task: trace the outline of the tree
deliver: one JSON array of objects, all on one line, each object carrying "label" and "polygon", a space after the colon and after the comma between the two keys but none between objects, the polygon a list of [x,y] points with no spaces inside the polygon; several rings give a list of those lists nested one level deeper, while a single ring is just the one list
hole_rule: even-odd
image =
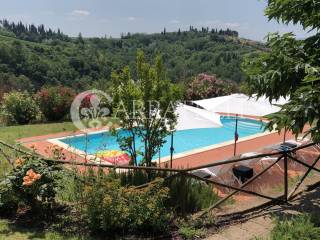
[{"label": "tree", "polygon": [[265,95],[271,100],[283,97],[289,98],[289,102],[281,107],[280,111],[269,116],[270,122],[269,127],[271,130],[275,123],[279,131],[283,128],[293,131],[296,135],[303,132],[303,129],[306,124],[310,124],[311,128],[306,132],[316,141],[320,141],[320,123],[319,119],[320,115],[320,35],[319,31],[320,25],[320,6],[319,1],[309,0],[269,0],[265,12],[269,19],[273,19],[285,23],[301,24],[305,30],[313,29],[315,34],[305,39],[297,39],[294,34],[288,33],[281,35],[277,33],[269,34],[267,38],[267,43],[268,51],[263,53],[256,57],[246,59],[243,65],[243,69],[249,77],[247,84],[248,89],[251,94],[257,93],[258,96]]},{"label": "tree", "polygon": [[84,41],[81,33],[78,34],[77,42],[82,45],[84,44]]},{"label": "tree", "polygon": [[[229,81],[225,83],[225,82],[219,79],[214,75],[210,75],[203,73],[195,77],[193,81],[189,84],[188,88],[186,91],[186,96],[187,100],[196,100],[209,98],[221,96],[229,94],[233,92],[235,88],[235,83],[233,83]],[[229,85],[230,89],[225,88]]]},{"label": "tree", "polygon": [[41,111],[45,117],[49,121],[59,121],[64,119],[69,112],[73,100],[76,94],[73,89],[66,87],[54,86],[52,87],[46,87],[48,88],[43,87],[42,89],[37,92],[36,97],[37,101],[39,104]]},{"label": "tree", "polygon": [[[129,37],[109,39],[99,38],[82,38],[84,44],[80,44],[77,37],[68,40],[58,28],[56,32],[42,25],[37,27],[37,31],[32,27],[32,32],[24,25],[11,23],[4,20],[6,27],[0,28],[0,35],[4,34],[2,29],[9,33],[13,34],[13,38],[0,38],[0,72],[18,76],[23,75],[29,78],[35,92],[47,85],[53,86],[60,85],[71,87],[80,91],[93,87],[98,79],[105,79],[108,86],[111,81],[111,73],[113,69],[120,69],[129,64],[133,79],[136,74],[134,70],[134,59],[138,48],[145,49],[147,57],[153,57],[156,52],[163,52],[163,59],[167,72],[167,77],[177,83],[184,83],[186,79],[190,79],[199,73],[204,72],[211,74],[216,74],[218,78],[224,80],[228,79],[238,82],[245,78],[240,68],[242,57],[247,53],[263,49],[263,45],[252,42],[243,44],[228,37],[225,29],[223,35],[213,34],[204,27],[206,33],[198,32],[191,26],[192,32],[180,29],[181,35],[177,32],[170,32],[166,28],[166,36],[157,33],[153,34],[134,33]],[[225,63],[223,59],[225,51],[231,54],[230,63]],[[36,42],[30,45],[29,41]],[[233,57],[234,53],[239,57]],[[28,41],[18,40],[23,39]]]},{"label": "tree", "polygon": [[[130,72],[129,67],[125,67],[121,72],[112,74],[114,90],[114,115],[120,119],[121,125],[129,134],[117,134],[119,143],[122,149],[129,152],[134,163],[137,164],[137,157],[139,153],[142,157],[143,161],[147,166],[151,166],[153,157],[164,143],[166,137],[174,127],[176,119],[175,110],[180,94],[179,88],[171,83],[167,80],[161,57],[157,55],[154,65],[149,64],[146,60],[144,53],[138,50],[136,62],[136,69],[137,79],[133,80]],[[144,150],[140,153],[135,147],[136,136],[144,141]]]},{"label": "tree", "polygon": [[18,77],[12,74],[8,73],[4,73],[0,72],[0,103],[4,94],[14,90],[23,91],[21,90],[31,91],[33,86],[30,80],[30,79],[23,75],[18,76]]},{"label": "tree", "polygon": [[46,39],[52,39],[69,40],[68,36],[64,35],[58,28],[58,32],[53,31],[49,27],[49,30],[45,30],[44,25],[42,24],[38,26],[33,25],[35,24],[27,25],[23,24],[21,21],[16,24],[13,22],[9,22],[8,20],[4,19],[5,20],[0,20],[0,28],[2,24],[2,27],[9,32],[13,33],[14,37],[16,37],[19,39],[27,40],[28,41],[41,42]]},{"label": "tree", "polygon": [[0,110],[0,116],[3,117],[5,121],[9,124],[27,124],[37,119],[40,113],[39,108],[34,99],[26,92],[13,91],[9,93],[5,93],[3,99],[2,104]]}]

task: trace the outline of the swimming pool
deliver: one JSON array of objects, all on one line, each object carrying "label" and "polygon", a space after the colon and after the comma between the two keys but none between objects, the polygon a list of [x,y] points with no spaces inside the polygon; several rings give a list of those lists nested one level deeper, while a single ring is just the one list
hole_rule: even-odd
[{"label": "swimming pool", "polygon": [[[235,117],[227,117],[221,116],[221,122],[224,126],[220,128],[213,128],[195,129],[176,131],[174,134],[174,154],[187,152],[212,145],[229,141],[234,139],[235,123]],[[76,149],[92,155],[102,150],[121,150],[117,142],[117,138],[107,131],[89,134],[86,136],[75,136],[58,139],[62,142]],[[238,118],[238,132],[239,138],[247,137],[256,134],[264,132],[265,122],[244,118]],[[170,147],[171,141],[170,136],[166,136],[166,142],[162,147],[160,151],[160,157],[166,157],[170,155]],[[141,139],[136,139],[136,148],[142,151],[144,145]],[[121,134],[125,135],[127,133],[123,130],[119,130]],[[159,158],[159,154],[157,154],[154,158],[155,159]]]}]

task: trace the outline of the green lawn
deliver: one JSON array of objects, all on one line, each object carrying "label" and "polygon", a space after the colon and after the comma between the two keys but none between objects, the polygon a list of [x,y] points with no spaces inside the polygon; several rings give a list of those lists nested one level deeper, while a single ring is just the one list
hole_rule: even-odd
[{"label": "green lawn", "polygon": [[0,127],[0,139],[9,143],[15,143],[15,140],[20,138],[29,137],[48,134],[61,132],[68,131],[72,131],[76,130],[76,129],[72,122],[64,122],[60,123],[54,123],[42,124],[24,125],[14,126],[4,127]]},{"label": "green lawn", "polygon": [[[48,134],[61,132],[66,131],[72,131],[76,130],[76,129],[72,122],[64,122],[60,123],[39,124],[29,125],[22,125],[18,126],[0,127],[0,140],[4,141],[11,144],[15,144],[15,140],[20,138],[29,137]],[[9,170],[10,166],[1,153],[0,155],[0,178],[4,176]],[[10,156],[14,158],[15,154],[7,149],[2,149]]]},{"label": "green lawn", "polygon": [[88,239],[86,238],[70,237],[64,236],[59,233],[52,231],[45,231],[41,230],[33,229],[20,228],[16,226],[11,224],[6,220],[1,220],[0,218],[0,240],[28,240],[32,239],[37,240],[77,240]]},{"label": "green lawn", "polygon": [[[72,131],[76,130],[72,122],[65,122],[61,123],[39,124],[30,125],[16,126],[4,127],[0,127],[0,139],[11,144],[14,144],[16,139],[35,136],[61,132],[66,131]],[[76,240],[80,238],[68,238],[60,234],[55,232],[51,232],[20,228],[12,225],[6,220],[0,219],[0,240],[19,240],[30,239],[59,240],[65,239]],[[4,175],[10,168],[9,164],[6,161],[1,155],[0,157],[0,177],[4,176]]]}]

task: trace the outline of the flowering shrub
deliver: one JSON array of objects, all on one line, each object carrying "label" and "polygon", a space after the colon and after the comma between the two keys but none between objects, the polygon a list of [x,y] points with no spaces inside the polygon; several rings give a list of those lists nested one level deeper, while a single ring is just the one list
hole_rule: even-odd
[{"label": "flowering shrub", "polygon": [[8,216],[15,214],[16,211],[18,207],[19,200],[15,194],[14,194],[11,181],[8,179],[6,179],[0,182],[0,211],[1,215],[10,215]]},{"label": "flowering shrub", "polygon": [[24,178],[23,176],[23,181],[22,185],[25,186],[30,186],[34,184],[37,180],[40,180],[41,176],[41,174],[35,173],[33,169],[29,169],[26,174]]},{"label": "flowering shrub", "polygon": [[92,93],[85,95],[85,96],[82,101],[80,107],[81,108],[88,108],[92,107],[92,102],[91,104],[92,99],[96,98],[96,95],[93,93]]},{"label": "flowering shrub", "polygon": [[9,124],[27,124],[37,119],[40,113],[39,108],[35,101],[27,92],[23,92],[13,91],[4,95],[0,111],[4,117],[5,122]]},{"label": "flowering shrub", "polygon": [[112,178],[103,178],[99,177],[93,184],[85,184],[83,187],[83,194],[80,200],[82,208],[81,208],[84,218],[88,223],[88,225],[92,231],[106,231],[115,233],[124,229],[128,232],[138,232],[145,231],[162,232],[168,229],[171,218],[169,211],[164,205],[168,198],[169,189],[163,186],[163,180],[160,179],[144,189],[136,189],[132,187],[122,187],[119,180]]},{"label": "flowering shrub", "polygon": [[58,146],[59,145],[50,145],[46,147],[44,151],[45,151],[45,152],[50,158],[60,160],[66,160],[66,156],[64,152],[64,149],[63,148]]},{"label": "flowering shrub", "polygon": [[68,113],[69,113],[71,104],[75,96],[75,92],[71,89],[66,87],[61,87],[57,86],[59,87],[54,87],[42,88],[36,95],[37,100],[39,104],[41,110],[45,117],[48,121],[58,121],[64,119]]},{"label": "flowering shrub", "polygon": [[[5,181],[0,184],[0,206],[6,208],[8,205],[17,207],[22,204],[29,208],[36,213],[43,213],[43,210],[51,209],[55,199],[57,185],[56,182],[57,174],[60,168],[53,166],[49,166],[47,163],[36,158],[20,158],[16,159],[14,168]],[[10,194],[10,203],[3,197]]]},{"label": "flowering shrub", "polygon": [[14,165],[17,167],[20,167],[24,164],[25,160],[26,159],[21,158],[17,158],[15,161]]},{"label": "flowering shrub", "polygon": [[[221,96],[229,94],[233,92],[235,87],[235,84],[232,84],[230,81],[226,83],[223,81],[219,79],[214,75],[210,75],[202,73],[197,76],[189,85],[186,94],[186,98],[189,100],[196,100],[209,98]],[[228,84],[229,88],[227,86]]]}]

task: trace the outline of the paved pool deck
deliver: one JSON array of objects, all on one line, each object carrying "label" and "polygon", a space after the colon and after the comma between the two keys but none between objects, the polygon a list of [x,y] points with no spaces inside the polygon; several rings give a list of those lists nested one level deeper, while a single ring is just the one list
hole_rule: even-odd
[{"label": "paved pool deck", "polygon": [[[203,148],[194,150],[180,154],[174,154],[173,167],[176,168],[186,168],[199,166],[231,158],[234,152],[234,141],[229,141],[219,144],[217,144]],[[52,143],[52,139],[83,134],[85,133],[81,131],[74,132],[64,132],[53,134],[18,139],[17,142],[22,145],[34,151],[43,156],[48,158],[52,157],[52,149],[59,149],[66,160],[71,160],[82,163],[87,162],[89,157],[80,155],[71,150]],[[237,148],[236,155],[238,155],[247,152],[258,151],[268,146],[283,142],[284,132],[279,133],[275,132],[266,132],[268,133],[257,134],[244,138],[240,138],[237,144]],[[169,157],[160,158],[161,165],[163,166],[169,163]],[[286,134],[286,139],[294,139],[294,135],[288,131]],[[87,133],[104,130],[108,130],[106,128],[90,129]]]},{"label": "paved pool deck", "polygon": [[[180,157],[178,156],[174,158],[173,163],[173,168],[182,168],[194,167],[212,163],[212,162],[224,160],[232,158],[234,155],[234,141],[229,141],[221,144],[213,145],[211,149],[206,150],[199,152],[191,153]],[[268,133],[253,135],[246,138],[240,138],[236,145],[236,156],[244,153],[251,152],[259,151],[263,149],[268,146],[278,144],[283,142],[284,136],[284,132],[279,133],[276,132]],[[286,140],[295,139],[295,137],[292,133],[288,132],[286,134]]]},{"label": "paved pool deck", "polygon": [[108,130],[107,128],[92,128],[86,130],[86,132],[80,130],[71,132],[71,131],[62,132],[58,133],[30,137],[18,139],[15,141],[19,144],[47,158],[53,158],[53,152],[56,148],[60,151],[63,156],[64,160],[68,161],[72,161],[80,163],[85,163],[89,161],[87,156],[83,156],[76,153],[68,149],[58,146],[50,141],[54,139],[60,138],[95,132],[97,131]]}]

